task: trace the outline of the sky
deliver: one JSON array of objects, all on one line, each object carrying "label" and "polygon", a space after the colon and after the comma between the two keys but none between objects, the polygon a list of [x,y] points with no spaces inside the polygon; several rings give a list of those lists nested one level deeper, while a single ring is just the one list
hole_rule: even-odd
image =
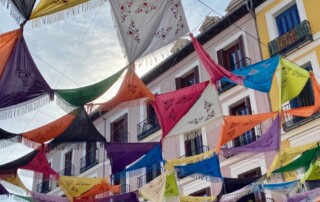
[{"label": "sky", "polygon": [[[63,89],[76,88],[89,85],[102,80],[113,74],[124,67],[127,63],[119,43],[111,16],[109,3],[107,2],[101,7],[80,14],[75,16],[70,16],[64,20],[32,29],[31,24],[27,22],[24,32],[25,39],[38,68],[45,79],[52,88],[59,89]],[[53,121],[66,114],[53,102],[37,110],[19,117],[5,120],[0,120],[0,128],[10,132],[17,133],[28,131]],[[213,16],[218,14],[225,15],[224,10],[229,2],[228,0],[181,0],[183,5],[190,31],[195,35],[199,34],[198,29],[207,15]],[[30,151],[30,149],[20,145],[14,145],[9,147],[1,149],[0,164],[9,162]],[[10,15],[10,11],[5,6],[0,3],[0,33],[4,33],[19,27]],[[154,65],[151,60],[142,64]],[[202,2],[210,7],[208,8],[200,2]],[[101,100],[109,99],[104,96]],[[214,13],[211,9],[218,13]]]}]

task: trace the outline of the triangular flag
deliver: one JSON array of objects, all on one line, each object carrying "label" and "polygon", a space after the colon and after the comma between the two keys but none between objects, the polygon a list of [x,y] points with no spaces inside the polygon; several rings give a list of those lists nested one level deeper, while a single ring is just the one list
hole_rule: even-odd
[{"label": "triangular flag", "polygon": [[173,174],[168,174],[166,177],[165,187],[164,194],[165,197],[171,197],[178,196],[179,194],[179,192],[175,177]]},{"label": "triangular flag", "polygon": [[151,202],[154,202],[163,201],[164,191],[167,173],[165,172],[145,185],[139,189],[139,191],[143,197]]},{"label": "triangular flag", "polygon": [[200,97],[202,93],[205,89],[208,86],[209,82],[203,82],[198,84],[167,93],[161,94],[155,96],[155,100],[153,104],[154,107],[161,125],[162,131],[162,138],[166,137],[166,136],[175,125],[190,109],[197,101]]},{"label": "triangular flag", "polygon": [[223,67],[216,63],[215,62],[215,61],[211,59],[210,55],[205,51],[199,42],[195,39],[191,33],[190,32],[190,36],[192,40],[194,47],[199,58],[202,63],[206,69],[213,83],[216,84],[217,82],[218,81],[224,77],[225,77],[238,84],[244,85],[243,84],[243,77],[241,76],[236,75],[232,73]]}]

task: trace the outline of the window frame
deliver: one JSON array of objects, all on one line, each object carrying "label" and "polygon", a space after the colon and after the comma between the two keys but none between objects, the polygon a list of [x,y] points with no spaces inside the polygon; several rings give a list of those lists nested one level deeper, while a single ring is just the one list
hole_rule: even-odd
[{"label": "window frame", "polygon": [[[126,113],[124,114],[115,120],[110,123],[110,136],[111,142],[119,142],[127,143],[129,141],[128,132],[128,113]],[[124,129],[124,133],[125,137],[123,138],[123,137],[119,139],[119,137],[117,138],[115,138],[115,132],[117,128],[118,130],[120,125],[121,125],[120,121],[122,121],[123,119]],[[125,140],[121,140],[122,138]],[[121,141],[118,141],[119,140]]]},{"label": "window frame", "polygon": [[[197,84],[198,84],[200,80],[199,75],[199,67],[200,66],[196,65],[187,72],[180,76],[175,78],[176,90],[180,89]],[[194,75],[194,83],[191,85],[183,85],[183,80],[191,76],[192,75]]]}]

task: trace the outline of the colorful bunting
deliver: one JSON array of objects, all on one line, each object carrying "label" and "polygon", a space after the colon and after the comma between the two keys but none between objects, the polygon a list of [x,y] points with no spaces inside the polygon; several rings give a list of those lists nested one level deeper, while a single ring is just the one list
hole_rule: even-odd
[{"label": "colorful bunting", "polygon": [[154,202],[163,201],[164,192],[165,184],[167,173],[165,172],[142,187],[139,190],[140,193],[143,197],[151,202]]},{"label": "colorful bunting", "polygon": [[308,117],[315,113],[319,111],[320,107],[320,87],[314,76],[314,75],[311,71],[310,73],[310,79],[312,84],[314,103],[314,105],[310,106],[301,107],[288,110],[283,111],[285,112],[285,113],[297,116]]},{"label": "colorful bunting", "polygon": [[[105,139],[96,128],[92,122],[90,118],[83,107],[80,107],[79,110],[80,110],[77,116],[67,128],[59,136],[55,138],[47,145],[49,150],[54,148],[61,144],[66,143],[71,143],[92,142],[100,142],[105,143],[106,141]],[[65,148],[63,144],[61,148]]]},{"label": "colorful bunting", "polygon": [[59,187],[60,187],[70,201],[73,201],[75,197],[79,197],[80,196],[84,193],[88,191],[101,182],[102,178],[88,178],[76,177],[64,176],[60,176],[58,180]]},{"label": "colorful bunting", "polygon": [[91,102],[99,97],[109,89],[119,78],[124,71],[125,69],[124,67],[123,69],[119,71],[113,75],[97,83],[84,87],[73,89],[56,89],[54,90],[60,99],[70,105],[75,106],[77,107],[82,106],[90,102]]},{"label": "colorful bunting", "polygon": [[281,104],[285,103],[285,102],[289,101],[298,96],[304,87],[310,76],[309,72],[286,59],[282,58],[280,59],[281,69]]},{"label": "colorful bunting", "polygon": [[72,112],[50,123],[43,126],[27,132],[23,133],[22,136],[26,139],[36,143],[43,144],[48,141],[59,136],[60,135],[75,121],[75,118],[79,116],[83,109],[81,108],[77,108]]},{"label": "colorful bunting", "polygon": [[150,91],[145,85],[132,68],[133,67],[129,67],[121,85],[115,97],[114,96],[111,100],[106,102],[102,104],[101,105],[98,110],[102,111],[100,112],[105,112],[115,107],[121,103],[142,98],[149,98],[150,100],[154,100],[154,96]]},{"label": "colorful bunting", "polygon": [[223,202],[235,202],[239,200],[239,199],[252,193],[255,191],[256,187],[252,185],[248,185],[238,190],[228,194],[222,195],[221,199],[218,201]]},{"label": "colorful bunting", "polygon": [[280,123],[280,116],[278,115],[269,128],[262,136],[261,138],[249,144],[239,147],[225,148],[221,148],[222,151],[223,149],[224,154],[228,156],[238,154],[236,153],[243,152],[262,152],[278,150],[280,145],[281,128]]},{"label": "colorful bunting", "polygon": [[190,36],[192,40],[194,48],[200,60],[206,69],[213,83],[216,84],[217,82],[218,81],[224,77],[225,77],[238,84],[244,85],[243,84],[244,77],[236,75],[230,72],[226,69],[213,61],[210,56],[203,48],[199,42],[195,39],[191,33],[190,32]]},{"label": "colorful bunting", "polygon": [[175,135],[182,134],[194,130],[195,128],[199,128],[210,123],[210,122],[214,121],[223,116],[221,107],[218,94],[216,89],[212,83],[210,82],[204,90],[199,98],[183,117],[179,120],[166,136],[167,137]]},{"label": "colorful bunting", "polygon": [[208,158],[214,155],[214,150],[209,150],[211,151],[206,152],[196,155],[184,158],[175,159],[173,160],[165,160],[165,167],[169,172],[173,172],[174,171],[174,167],[177,166],[187,164],[195,163]]},{"label": "colorful bunting", "polygon": [[19,12],[25,20],[29,20],[29,18],[31,14],[33,8],[35,4],[36,0],[20,1],[22,0],[11,0],[11,1],[14,5],[15,7]]},{"label": "colorful bunting", "polygon": [[120,194],[119,194],[103,198],[98,198],[93,200],[93,202],[139,202],[138,198],[135,192],[128,192],[130,193]]},{"label": "colorful bunting", "polygon": [[145,154],[153,148],[159,143],[155,142],[141,143],[114,143],[108,142],[106,145],[107,154],[111,164],[112,174],[122,171],[127,166],[135,161]]},{"label": "colorful bunting", "polygon": [[220,137],[216,150],[217,154],[219,151],[221,146],[229,141],[234,139],[247,131],[257,125],[276,114],[276,112],[269,112],[271,113],[266,113],[250,115],[232,116],[225,116],[223,126],[222,124],[222,129],[220,133]]},{"label": "colorful bunting", "polygon": [[164,194],[165,197],[171,197],[178,196],[179,194],[179,192],[175,177],[173,174],[168,174],[166,177],[165,187]]},{"label": "colorful bunting", "polygon": [[[280,65],[280,58],[279,56],[275,56],[273,57],[262,61],[248,66],[237,69],[231,72],[233,73],[233,74],[241,76],[245,79],[243,85],[248,88],[267,93],[270,91],[273,78],[274,74],[276,70]],[[233,81],[227,78],[223,78],[222,81],[227,81],[233,83],[235,83]]]},{"label": "colorful bunting", "polygon": [[179,178],[183,178],[190,175],[195,174],[195,173],[208,176],[221,178],[222,176],[220,170],[220,168],[219,159],[217,155],[213,155],[213,156],[209,158],[195,163],[189,164],[182,166],[175,166],[175,168],[177,171],[177,175]]},{"label": "colorful bunting", "polygon": [[134,0],[111,0],[110,2],[118,34],[120,36],[121,44],[124,50],[129,63],[132,63],[139,58],[141,58],[159,49],[185,35],[189,30],[181,2],[180,0],[163,1],[151,0],[138,1]]},{"label": "colorful bunting", "polygon": [[309,150],[318,146],[318,145],[317,141],[316,143],[312,143],[300,146],[287,148],[281,148],[278,152],[274,159],[273,163],[271,165],[268,170],[267,174],[268,178],[274,170],[284,165],[286,165],[291,162],[294,158],[302,153],[307,150]]},{"label": "colorful bunting", "polygon": [[255,177],[241,178],[228,178],[224,177],[223,180],[224,187],[222,188],[221,193],[226,194],[231,193],[240,189],[258,180],[261,177]]},{"label": "colorful bunting", "polygon": [[8,62],[7,63],[2,76],[0,80],[0,119],[4,119],[14,117],[28,112],[36,109],[42,106],[48,102],[53,99],[54,92],[53,91],[42,76],[32,58],[25,41],[23,36],[21,36],[16,44],[16,46]]},{"label": "colorful bunting", "polygon": [[0,184],[0,195],[8,195],[9,193],[1,183]]},{"label": "colorful bunting", "polygon": [[266,190],[273,191],[284,194],[288,194],[298,187],[299,185],[299,180],[293,180],[295,181],[286,182],[274,183],[266,184],[266,183],[261,185],[261,188]]},{"label": "colorful bunting", "polygon": [[298,169],[302,167],[308,168],[309,167],[311,162],[315,160],[320,154],[319,151],[320,151],[320,147],[317,147],[315,148],[304,152],[301,156],[290,163],[273,171],[273,173],[286,172],[292,171]]},{"label": "colorful bunting", "polygon": [[[11,184],[24,190],[25,191],[27,191],[27,189],[21,180],[17,172],[17,169],[15,173],[16,174],[9,176],[1,176],[1,180],[3,180],[10,183]],[[10,188],[12,187],[8,187],[8,189],[13,190],[15,190],[14,187]]]},{"label": "colorful bunting", "polygon": [[80,199],[80,200],[86,198],[94,197],[95,195],[104,193],[108,191],[112,191],[113,194],[117,194],[120,193],[121,186],[119,185],[111,185],[106,179],[102,179],[101,182],[96,185],[91,189],[87,192],[86,192],[79,197],[77,198]]},{"label": "colorful bunting", "polygon": [[155,96],[155,100],[153,104],[154,107],[161,125],[162,131],[162,138],[166,137],[170,131],[178,122],[185,114],[187,114],[190,109],[197,101],[200,97],[202,93],[205,89],[208,86],[209,82],[202,82],[202,83],[191,86],[167,93],[161,94]]}]

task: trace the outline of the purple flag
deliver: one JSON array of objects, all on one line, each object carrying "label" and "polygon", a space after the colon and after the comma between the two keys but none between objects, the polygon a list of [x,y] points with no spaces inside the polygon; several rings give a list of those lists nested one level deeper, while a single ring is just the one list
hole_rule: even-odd
[{"label": "purple flag", "polygon": [[228,154],[226,156],[234,155],[241,152],[261,152],[277,150],[279,148],[281,131],[280,130],[280,119],[279,115],[278,115],[270,127],[262,137],[256,141],[253,142],[244,146],[239,147],[227,148],[221,148],[225,154]]},{"label": "purple flag", "polygon": [[109,159],[110,159],[112,170],[112,174],[122,171],[128,165],[132,163],[145,154],[158,144],[160,144],[156,142],[144,143],[112,143],[108,142],[106,146],[107,154]]},{"label": "purple flag", "polygon": [[[19,108],[23,105],[27,104],[27,101],[32,102],[32,106],[27,106],[26,109],[21,109],[17,111],[13,108],[14,114],[9,115],[7,114],[5,118],[11,117],[17,114],[22,114],[35,109],[40,106],[49,101],[48,96],[44,96],[48,94],[50,99],[53,99],[54,91],[50,87],[42,76],[32,58],[25,41],[23,36],[21,36],[17,43],[15,48],[10,58],[7,63],[2,76],[0,80],[0,108],[15,107],[19,104]],[[40,98],[46,97],[46,100],[40,99]],[[8,109],[0,109],[0,111],[6,110]]]},{"label": "purple flag", "polygon": [[28,192],[30,193],[33,200],[37,202],[68,202],[69,200],[65,197],[58,196],[54,196],[46,194],[30,191]]},{"label": "purple flag", "polygon": [[315,189],[305,192],[295,194],[289,197],[288,202],[293,202],[310,201],[319,201],[320,197],[320,188],[316,188],[318,189]]},{"label": "purple flag", "polygon": [[128,193],[115,195],[110,197],[95,199],[93,200],[96,202],[139,202],[139,201],[135,192],[130,192]]}]

